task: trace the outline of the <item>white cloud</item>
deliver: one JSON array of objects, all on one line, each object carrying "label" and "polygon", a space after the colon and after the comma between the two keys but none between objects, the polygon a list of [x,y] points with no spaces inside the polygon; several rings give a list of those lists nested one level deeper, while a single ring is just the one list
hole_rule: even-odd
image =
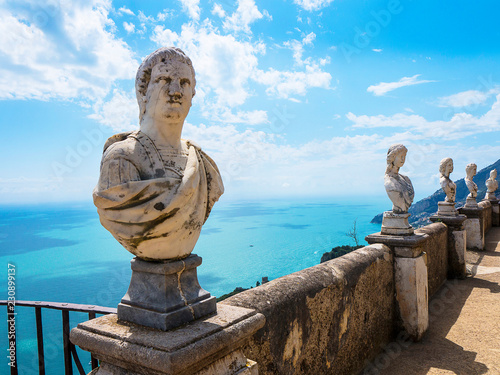
[{"label": "white cloud", "polygon": [[220,4],[215,3],[211,12],[212,14],[216,15],[221,18],[223,18],[227,15],[226,14],[224,10]]},{"label": "white cloud", "polygon": [[477,106],[485,104],[488,98],[495,94],[499,93],[499,91],[496,87],[496,89],[492,89],[487,92],[483,92],[476,90],[469,90],[445,97],[439,98],[439,105],[443,107],[460,107]]},{"label": "white cloud", "polygon": [[381,49],[373,48],[372,51],[379,53],[383,51],[383,49]]},{"label": "white cloud", "polygon": [[[293,55],[296,65],[304,65],[305,61],[301,60],[304,53],[304,45],[312,45],[312,42],[316,39],[316,35],[313,31],[303,37],[301,41],[294,39],[284,42],[283,45],[293,51]],[[322,59],[320,63],[322,66],[328,60]],[[325,62],[322,65],[321,62]]]},{"label": "white cloud", "polygon": [[[191,57],[197,76],[197,93],[193,102],[201,107],[203,116],[208,119],[225,122],[244,123],[252,125],[268,122],[265,111],[242,111],[233,109],[245,103],[250,96],[255,95],[255,91],[260,88],[254,83],[264,84],[267,95],[288,99],[295,95],[305,95],[310,88],[321,88],[330,89],[331,75],[321,68],[330,61],[329,56],[316,62],[309,57],[303,61],[301,54],[302,70],[282,71],[271,68],[264,70],[259,68],[259,55],[266,54],[266,45],[261,41],[254,41],[245,35],[224,34],[207,19],[200,23],[189,22],[182,25],[180,32],[173,31],[161,25],[156,26],[151,38],[158,46],[169,45],[175,45],[181,48]],[[305,34],[299,43],[311,45],[315,37],[315,33]],[[239,2],[239,8],[244,4],[254,4],[250,3]]]},{"label": "white cloud", "polygon": [[135,93],[127,93],[117,89],[115,89],[112,94],[111,98],[108,100],[98,100],[93,106],[94,113],[88,116],[90,118],[98,121],[102,124],[110,127],[116,131],[122,131],[134,129],[138,127],[139,119],[139,111],[137,101],[135,97]]},{"label": "white cloud", "polygon": [[316,36],[317,35],[313,32],[312,32],[308,34],[302,39],[302,44],[306,45],[310,45],[315,40]]},{"label": "white cloud", "polygon": [[308,88],[318,88],[329,89],[331,88],[330,84],[332,78],[330,74],[321,70],[317,64],[306,65],[305,71],[279,71],[272,68],[267,71],[258,71],[256,78],[257,82],[261,83],[267,86],[266,92],[271,95],[275,95],[281,98],[287,98],[292,95],[306,95]]},{"label": "white cloud", "polygon": [[140,22],[144,24],[147,23],[154,23],[155,21],[154,17],[152,16],[146,16],[143,12],[139,10],[138,15],[139,16],[137,16]]},{"label": "white cloud", "polygon": [[500,131],[500,94],[497,94],[495,102],[490,109],[482,116],[476,116],[466,113],[456,113],[450,120],[444,120],[428,121],[424,117],[417,115],[410,115],[401,113],[390,116],[379,115],[375,116],[368,116],[364,115],[358,116],[352,113],[348,113],[346,117],[353,122],[353,128],[381,128],[385,127],[400,128],[406,128],[411,130],[417,139],[440,139],[444,141],[457,140],[476,134]]},{"label": "white cloud", "polygon": [[133,16],[135,15],[134,12],[124,6],[124,7],[119,8],[118,12],[123,14],[127,14]]},{"label": "white cloud", "polygon": [[123,26],[124,28],[127,32],[128,33],[133,33],[135,30],[135,25],[133,23],[123,22]]},{"label": "white cloud", "polygon": [[238,41],[233,35],[222,35],[208,23],[199,27],[190,23],[182,25],[182,30],[180,34],[159,26],[155,28],[152,38],[158,45],[177,45],[189,55],[193,62],[200,88],[209,96],[214,96],[209,94],[215,94],[216,106],[231,107],[243,104],[250,94],[247,89],[247,85],[258,65],[257,55],[265,51],[264,45],[260,43],[252,43],[248,41]]},{"label": "white cloud", "polygon": [[0,6],[0,16],[2,20],[0,24],[0,52],[5,55],[0,72],[0,99],[28,99],[47,100],[52,99],[94,101],[105,96],[111,88],[115,80],[133,78],[137,64],[129,47],[114,35],[115,24],[107,17],[111,8],[109,2],[102,0],[95,0],[89,3],[75,4],[68,2],[63,2],[57,6],[47,8],[19,1],[13,11]]},{"label": "white cloud", "polygon": [[304,9],[308,11],[312,11],[321,9],[328,6],[334,0],[294,0],[294,3],[298,5]]},{"label": "white cloud", "polygon": [[164,9],[163,11],[158,13],[157,16],[157,20],[162,22],[166,20],[167,18],[172,16],[173,15],[173,11],[172,10]]},{"label": "white cloud", "polygon": [[183,11],[187,13],[193,20],[198,21],[200,18],[200,10],[201,12],[199,5],[200,0],[179,0],[181,3]]},{"label": "white cloud", "polygon": [[263,14],[260,12],[255,4],[254,0],[238,0],[238,6],[235,12],[231,16],[226,18],[223,24],[224,29],[227,30],[237,32],[242,31],[246,33],[251,33],[249,25],[257,20],[263,18]]},{"label": "white cloud", "polygon": [[269,123],[267,112],[263,110],[242,111],[238,111],[234,114],[229,110],[225,110],[222,114],[217,114],[215,110],[210,113],[215,116],[213,119],[220,122],[234,124],[239,124],[256,125]]},{"label": "white cloud", "polygon": [[376,85],[369,86],[367,90],[368,92],[372,92],[375,96],[381,96],[389,92],[402,87],[425,83],[436,82],[432,80],[419,80],[420,73],[411,77],[402,77],[399,81],[395,82],[382,82]]}]

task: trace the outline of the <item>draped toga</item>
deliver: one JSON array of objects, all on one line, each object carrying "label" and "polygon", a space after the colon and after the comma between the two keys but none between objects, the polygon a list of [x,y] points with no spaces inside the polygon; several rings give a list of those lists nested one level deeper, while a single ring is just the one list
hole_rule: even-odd
[{"label": "draped toga", "polygon": [[145,134],[139,131],[116,134],[107,140],[104,148],[99,181],[93,193],[93,198],[99,214],[102,225],[130,252],[143,259],[155,260],[184,258],[189,255],[197,242],[202,227],[215,203],[224,191],[222,180],[215,162],[197,146],[189,141],[182,140],[188,151],[186,166],[183,172],[178,175],[173,174],[152,140]]}]

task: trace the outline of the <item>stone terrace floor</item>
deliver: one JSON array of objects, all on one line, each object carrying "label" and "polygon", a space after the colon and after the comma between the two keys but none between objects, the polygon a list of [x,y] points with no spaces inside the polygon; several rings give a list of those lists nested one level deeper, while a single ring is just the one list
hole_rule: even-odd
[{"label": "stone terrace floor", "polygon": [[491,228],[486,238],[486,251],[478,252],[467,252],[467,267],[475,275],[464,280],[448,280],[432,299],[429,306],[430,328],[420,343],[407,343],[405,348],[388,353],[379,364],[379,368],[384,367],[379,374],[388,375],[455,374],[460,375],[489,374],[500,375],[500,228]]}]

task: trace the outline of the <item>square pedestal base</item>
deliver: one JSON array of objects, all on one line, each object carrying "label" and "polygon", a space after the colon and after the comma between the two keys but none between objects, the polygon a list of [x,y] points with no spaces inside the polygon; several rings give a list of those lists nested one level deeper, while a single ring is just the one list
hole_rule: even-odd
[{"label": "square pedestal base", "polygon": [[442,216],[453,217],[458,216],[459,212],[458,211],[455,207],[455,203],[451,203],[443,201],[442,202],[438,202],[438,210],[437,214],[438,216]]},{"label": "square pedestal base", "polygon": [[95,375],[165,375],[169,374],[184,375],[231,375],[254,374],[257,369],[255,364],[243,355],[241,348],[250,337],[265,324],[265,317],[253,310],[220,304],[216,315],[195,321],[181,327],[166,332],[118,320],[116,314],[107,315],[80,324],[71,331],[70,339],[74,344],[91,353],[100,361],[101,366]]},{"label": "square pedestal base", "polygon": [[467,197],[466,200],[466,202],[464,206],[466,208],[478,208],[478,204],[476,198],[471,197]]},{"label": "square pedestal base", "polygon": [[462,279],[466,277],[466,262],[465,258],[466,252],[466,240],[467,236],[464,223],[467,219],[466,215],[448,216],[442,216],[438,214],[430,217],[430,222],[443,222],[448,227],[448,267],[447,278],[452,279],[457,278]]},{"label": "square pedestal base", "polygon": [[186,258],[181,260],[161,262],[150,262],[135,258],[131,260],[132,276],[128,290],[117,309],[118,319],[166,331],[171,329],[216,312],[216,298],[199,286],[196,269],[200,265],[203,259],[193,254]]},{"label": "square pedestal base", "polygon": [[459,209],[460,213],[465,215],[467,218],[465,221],[464,225],[466,233],[466,243],[467,249],[472,250],[484,250],[484,234],[483,222],[484,210],[482,207],[472,208],[465,206]]},{"label": "square pedestal base", "polygon": [[386,235],[397,235],[404,236],[413,235],[414,231],[413,227],[409,224],[408,219],[410,215],[409,213],[401,214],[396,214],[391,211],[386,211],[383,215],[382,225],[381,230],[381,234]]}]

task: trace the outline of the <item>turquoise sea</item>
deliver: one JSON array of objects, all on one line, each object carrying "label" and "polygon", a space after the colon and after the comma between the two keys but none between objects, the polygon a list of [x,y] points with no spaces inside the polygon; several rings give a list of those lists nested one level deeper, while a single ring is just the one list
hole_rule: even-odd
[{"label": "turquoise sea", "polygon": [[[326,200],[313,199],[264,201],[218,202],[204,227],[194,252],[204,259],[198,270],[200,284],[213,295],[218,296],[232,291],[238,286],[249,288],[266,275],[270,280],[318,264],[322,254],[335,246],[355,243],[345,235],[355,219],[362,244],[366,235],[380,230],[380,224],[369,224],[372,217],[390,207],[388,198],[365,201],[331,198]],[[67,302],[115,307],[126,291],[130,278],[130,254],[100,225],[98,216],[92,203],[25,206],[0,206],[0,299],[7,299],[7,270],[9,262],[16,267],[16,299]],[[22,374],[37,374],[36,335],[33,309],[17,307],[18,359]],[[63,374],[61,319],[59,311],[43,310],[47,374]],[[5,322],[0,325],[0,341],[2,349],[8,346]],[[9,374],[8,359],[4,356],[0,367],[0,374]],[[86,319],[84,315],[71,313],[72,326]],[[88,369],[89,357],[82,353],[81,357]],[[5,317],[5,309],[1,310],[0,317]]]}]

